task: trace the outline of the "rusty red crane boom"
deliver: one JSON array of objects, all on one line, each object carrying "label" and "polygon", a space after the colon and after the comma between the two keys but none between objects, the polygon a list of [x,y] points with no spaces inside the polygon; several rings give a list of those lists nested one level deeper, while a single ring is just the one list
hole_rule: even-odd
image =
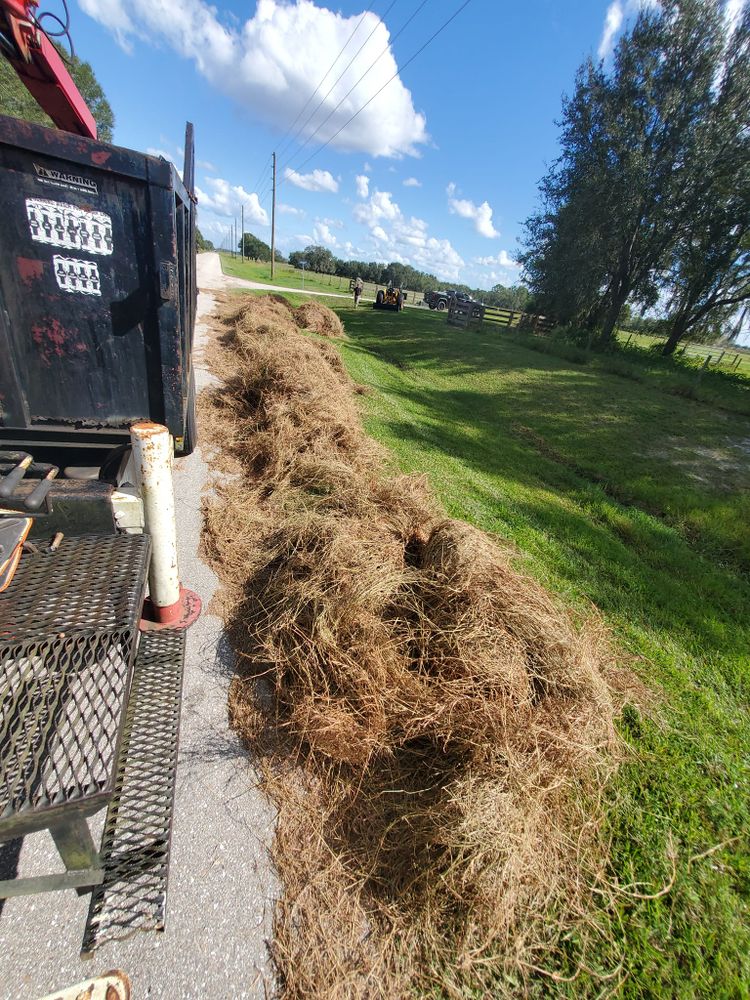
[{"label": "rusty red crane boom", "polygon": [[70,75],[58,51],[40,24],[37,16],[38,0],[0,0],[0,48],[26,87],[58,128],[93,139],[97,139],[97,128],[93,117]]}]

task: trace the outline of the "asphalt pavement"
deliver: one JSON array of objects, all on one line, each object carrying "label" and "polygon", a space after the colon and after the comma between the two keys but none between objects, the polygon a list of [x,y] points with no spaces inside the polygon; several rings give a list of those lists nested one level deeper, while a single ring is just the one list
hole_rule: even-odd
[{"label": "asphalt pavement", "polygon": [[[219,619],[209,612],[209,603],[218,586],[216,577],[198,556],[201,525],[200,502],[208,480],[206,457],[199,447],[194,454],[176,463],[175,483],[181,579],[203,599],[203,615],[188,633],[166,929],[163,933],[139,932],[126,941],[107,944],[88,961],[79,958],[89,896],[79,898],[73,889],[6,900],[0,914],[0,1000],[32,1000],[114,967],[124,970],[131,977],[134,999],[251,1000],[272,995],[273,983],[267,949],[276,887],[268,855],[273,833],[274,813],[257,787],[251,761],[228,727],[226,698],[232,663]],[[0,869],[16,868],[19,876],[28,876],[61,869],[59,859],[48,832],[25,837],[18,857],[15,848],[0,845]],[[196,366],[198,388],[210,378],[201,361],[206,338],[206,319],[215,303],[209,290],[228,286],[216,253],[198,256],[199,288]]]}]

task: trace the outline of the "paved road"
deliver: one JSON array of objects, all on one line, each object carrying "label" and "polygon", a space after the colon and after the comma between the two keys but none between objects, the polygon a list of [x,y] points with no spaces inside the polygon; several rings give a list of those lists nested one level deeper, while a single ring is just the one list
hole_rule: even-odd
[{"label": "paved road", "polygon": [[[250,763],[227,726],[226,693],[231,665],[219,620],[206,610],[218,582],[197,554],[201,526],[200,497],[207,480],[207,463],[200,450],[179,462],[175,479],[182,580],[202,596],[205,612],[188,637],[166,933],[140,933],[125,942],[106,945],[87,963],[78,958],[89,900],[68,891],[7,900],[0,917],[0,1000],[31,1000],[111,968],[123,968],[132,978],[134,1000],[153,998],[196,1000],[254,1000],[272,992],[266,941],[270,936],[275,885],[267,854],[273,831],[273,814],[256,788]],[[43,832],[24,839],[18,873],[23,876],[57,870],[60,864],[48,833]],[[209,291],[199,295],[198,353],[198,385],[204,385],[209,377],[201,365],[201,346],[205,341],[205,319],[214,304]],[[225,287],[216,277],[217,255],[200,255],[197,278],[201,289]]]},{"label": "paved road", "polygon": [[198,256],[203,269],[205,288],[221,289],[236,287],[267,291],[292,292],[311,296],[332,297],[352,300],[352,295],[335,292],[327,292],[313,291],[306,289],[288,287],[257,282],[226,275],[222,271],[220,258],[218,253],[204,253]]}]

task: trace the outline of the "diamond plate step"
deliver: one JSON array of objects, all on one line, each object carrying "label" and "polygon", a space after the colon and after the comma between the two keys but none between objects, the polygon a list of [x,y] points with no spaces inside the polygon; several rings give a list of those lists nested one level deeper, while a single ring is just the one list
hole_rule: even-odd
[{"label": "diamond plate step", "polygon": [[136,659],[113,798],[108,808],[102,840],[101,855],[105,874],[103,883],[93,890],[81,952],[83,957],[90,957],[97,948],[108,942],[128,937],[139,930],[164,930],[166,915],[166,902],[185,647],[186,631],[164,630],[142,633]]}]

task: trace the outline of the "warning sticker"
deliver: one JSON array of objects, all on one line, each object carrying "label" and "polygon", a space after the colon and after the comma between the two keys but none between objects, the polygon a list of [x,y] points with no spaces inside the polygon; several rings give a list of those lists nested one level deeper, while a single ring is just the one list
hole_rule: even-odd
[{"label": "warning sticker", "polygon": [[81,251],[97,255],[108,255],[113,253],[112,221],[110,216],[102,212],[87,212],[74,206],[63,203],[41,199],[26,199],[26,206],[31,236],[34,241],[65,249]]},{"label": "warning sticker", "polygon": [[33,165],[39,180],[43,184],[65,189],[82,191],[89,195],[98,196],[98,186],[94,180],[75,174],[58,170],[35,163]]},{"label": "warning sticker", "polygon": [[63,291],[87,295],[101,296],[101,287],[98,266],[95,262],[53,255],[53,266],[56,280],[58,285]]}]

